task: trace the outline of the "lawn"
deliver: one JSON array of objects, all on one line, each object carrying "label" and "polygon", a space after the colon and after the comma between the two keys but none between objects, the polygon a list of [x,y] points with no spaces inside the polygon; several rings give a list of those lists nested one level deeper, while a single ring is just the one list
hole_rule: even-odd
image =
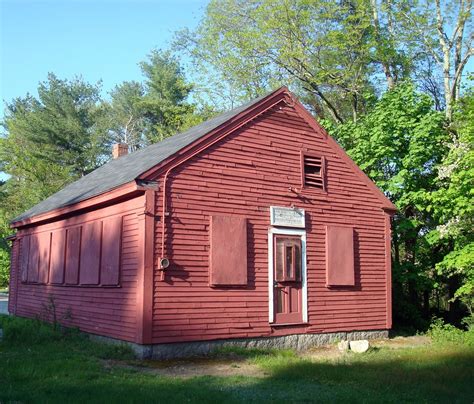
[{"label": "lawn", "polygon": [[288,401],[357,402],[474,402],[474,347],[467,344],[446,342],[406,348],[375,348],[365,354],[346,354],[335,357],[313,357],[288,351],[225,350],[208,361],[230,362],[230,367],[248,366],[260,370],[260,375],[195,375],[190,377],[172,376],[158,371],[164,364],[150,361],[141,362],[133,359],[126,347],[105,345],[93,342],[76,332],[62,333],[38,322],[0,316],[0,323],[4,329],[4,338],[0,345],[0,402],[222,402],[263,401],[284,402]]}]

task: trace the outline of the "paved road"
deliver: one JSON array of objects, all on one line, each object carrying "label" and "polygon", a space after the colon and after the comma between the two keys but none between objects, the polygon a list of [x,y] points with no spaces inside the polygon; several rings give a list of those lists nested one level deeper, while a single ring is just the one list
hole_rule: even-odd
[{"label": "paved road", "polygon": [[8,297],[4,295],[0,295],[0,314],[8,314]]}]

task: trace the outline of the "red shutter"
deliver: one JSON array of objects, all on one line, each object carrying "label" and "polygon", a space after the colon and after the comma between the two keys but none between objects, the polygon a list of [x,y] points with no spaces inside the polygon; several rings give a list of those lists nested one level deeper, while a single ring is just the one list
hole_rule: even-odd
[{"label": "red shutter", "polygon": [[102,248],[101,265],[101,285],[118,285],[119,281],[120,258],[122,227],[122,217],[113,217],[104,220],[103,223]]},{"label": "red shutter", "polygon": [[211,222],[210,229],[211,233],[210,242],[210,284],[214,286],[238,286],[247,285],[247,232],[246,219],[241,217],[231,216],[211,216]]},{"label": "red shutter", "polygon": [[60,284],[64,283],[64,270],[65,258],[66,236],[66,230],[62,229],[62,230],[55,231],[52,233],[51,248],[50,278],[50,282],[56,284]]},{"label": "red shutter", "polygon": [[354,251],[353,228],[347,227],[327,226],[326,233],[326,265],[327,263],[326,280],[327,286],[355,286],[354,260]]},{"label": "red shutter", "polygon": [[38,236],[39,247],[38,245],[39,253],[38,278],[38,282],[42,284],[47,284],[49,280],[50,253],[51,249],[51,232],[42,232]]},{"label": "red shutter", "polygon": [[23,282],[27,282],[28,280],[28,263],[30,248],[30,236],[26,236],[21,239],[20,250],[20,265],[21,281]]},{"label": "red shutter", "polygon": [[80,270],[80,284],[85,285],[99,285],[100,255],[101,245],[102,221],[95,221],[97,222],[88,223],[83,226],[81,239]]},{"label": "red shutter", "polygon": [[81,227],[75,227],[67,230],[66,254],[65,271],[65,280],[67,284],[71,284],[73,285],[78,284],[79,268],[79,257],[80,249],[81,231]]},{"label": "red shutter", "polygon": [[39,254],[39,248],[38,235],[34,234],[30,236],[30,250],[28,262],[28,282],[34,283],[38,282],[38,276]]}]

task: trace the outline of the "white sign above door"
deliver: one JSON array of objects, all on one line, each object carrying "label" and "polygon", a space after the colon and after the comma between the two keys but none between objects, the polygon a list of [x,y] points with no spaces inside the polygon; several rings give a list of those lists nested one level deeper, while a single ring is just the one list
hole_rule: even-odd
[{"label": "white sign above door", "polygon": [[305,228],[305,213],[304,209],[293,208],[272,206],[270,208],[270,217],[271,225],[275,226],[294,227],[301,228]]}]

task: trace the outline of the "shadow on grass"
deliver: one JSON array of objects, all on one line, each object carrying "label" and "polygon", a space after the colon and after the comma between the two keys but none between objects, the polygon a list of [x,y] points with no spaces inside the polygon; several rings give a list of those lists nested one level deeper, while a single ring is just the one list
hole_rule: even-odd
[{"label": "shadow on grass", "polygon": [[[8,340],[0,343],[0,402],[18,401],[27,402],[240,402],[248,401],[297,402],[329,401],[334,402],[472,402],[474,398],[472,383],[474,379],[474,350],[461,345],[432,346],[419,348],[390,350],[386,349],[375,350],[363,355],[349,354],[336,361],[316,362],[298,357],[290,351],[272,351],[264,352],[253,350],[249,352],[230,350],[221,353],[224,358],[228,355],[239,355],[263,368],[268,377],[230,376],[226,377],[202,376],[186,379],[160,376],[136,369],[128,369],[121,367],[104,367],[103,357],[118,358],[121,354],[76,336],[59,337],[53,340],[46,338],[43,330],[43,337],[29,342]],[[26,335],[19,331],[18,336]]]}]

